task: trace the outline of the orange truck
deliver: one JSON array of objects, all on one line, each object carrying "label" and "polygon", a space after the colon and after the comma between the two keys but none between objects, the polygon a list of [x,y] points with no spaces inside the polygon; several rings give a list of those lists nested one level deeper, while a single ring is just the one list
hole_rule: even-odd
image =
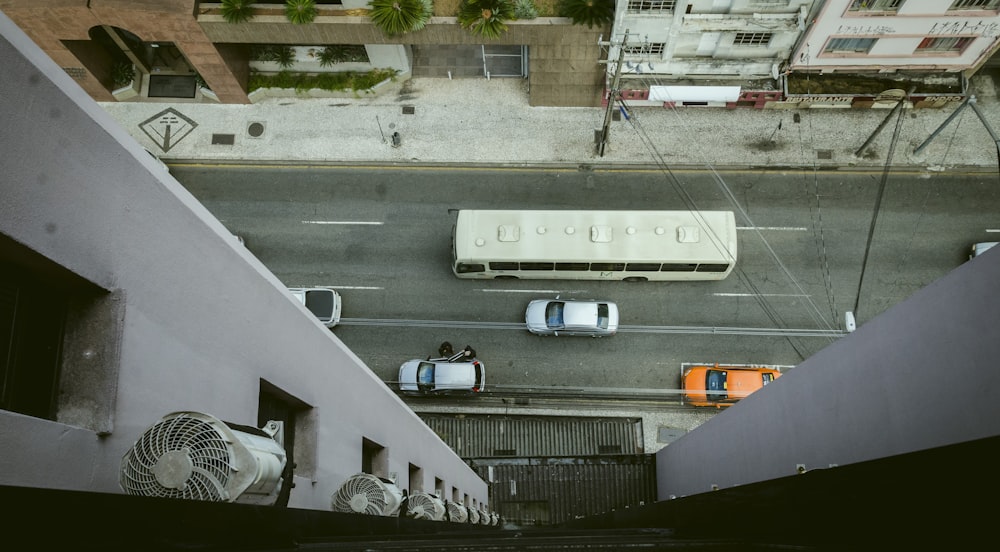
[{"label": "orange truck", "polygon": [[713,406],[719,408],[729,406],[759,389],[781,376],[780,370],[774,367],[743,365],[721,365],[717,363],[711,365],[707,364],[694,364],[682,368],[681,380],[684,403],[695,406]]}]

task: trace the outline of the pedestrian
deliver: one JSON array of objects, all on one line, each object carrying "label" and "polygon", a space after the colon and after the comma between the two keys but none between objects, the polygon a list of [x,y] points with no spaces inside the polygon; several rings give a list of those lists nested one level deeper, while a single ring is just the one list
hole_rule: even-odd
[{"label": "pedestrian", "polygon": [[467,345],[463,350],[463,352],[464,358],[468,359],[472,359],[476,358],[476,352],[475,350],[470,347],[472,346]]},{"label": "pedestrian", "polygon": [[440,345],[439,350],[439,357],[451,357],[454,353],[452,345],[447,340]]}]

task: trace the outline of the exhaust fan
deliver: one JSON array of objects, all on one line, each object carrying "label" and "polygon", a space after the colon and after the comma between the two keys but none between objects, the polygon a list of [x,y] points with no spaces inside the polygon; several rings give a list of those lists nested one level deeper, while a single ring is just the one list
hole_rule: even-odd
[{"label": "exhaust fan", "polygon": [[278,499],[286,458],[284,448],[273,438],[283,430],[281,422],[270,421],[258,435],[231,428],[228,424],[210,415],[196,412],[175,412],[166,416],[146,430],[122,458],[119,483],[125,493],[131,495],[210,501],[272,505]]},{"label": "exhaust fan", "polygon": [[398,515],[399,509],[402,499],[402,491],[390,480],[381,478],[371,474],[359,473],[347,479],[335,493],[332,497],[332,508],[334,512],[359,513],[371,515],[386,516]]},{"label": "exhaust fan", "polygon": [[453,522],[462,523],[466,523],[469,519],[469,510],[461,504],[451,501],[446,501],[446,507],[449,520]]},{"label": "exhaust fan", "polygon": [[444,502],[436,496],[422,491],[415,491],[407,498],[407,510],[406,515],[411,518],[437,521],[444,520],[446,511]]}]

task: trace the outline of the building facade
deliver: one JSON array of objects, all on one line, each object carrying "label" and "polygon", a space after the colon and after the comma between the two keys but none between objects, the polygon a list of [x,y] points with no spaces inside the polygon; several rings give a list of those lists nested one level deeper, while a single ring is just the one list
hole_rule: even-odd
[{"label": "building facade", "polygon": [[[624,60],[620,72],[622,96],[640,105],[647,104],[730,106],[744,105],[758,107],[780,95],[779,74],[802,32],[814,0],[728,0],[721,2],[710,0],[618,0],[613,31],[609,43],[608,60]],[[617,63],[609,63],[609,76],[618,71]]]},{"label": "building facade", "polygon": [[284,452],[295,470],[286,504],[295,508],[330,510],[332,494],[350,477],[361,472],[394,479],[401,489],[443,492],[442,497],[480,509],[488,508],[487,484],[310,312],[177,181],[8,19],[0,13],[0,63],[5,69],[0,95],[5,130],[1,137],[3,178],[0,184],[0,401],[0,485],[118,493],[121,459],[145,430],[173,411],[199,411],[236,425],[258,428],[271,419],[284,422]]},{"label": "building facade", "polygon": [[[488,54],[491,47],[518,47],[524,58],[519,72],[492,71],[493,76],[503,73],[529,79],[531,105],[550,106],[599,106],[604,77],[597,37],[609,30],[575,25],[567,18],[549,17],[507,22],[509,30],[487,44],[459,26],[453,13],[436,13],[422,30],[389,37],[370,21],[367,0],[344,0],[340,3],[319,3],[314,22],[295,25],[284,16],[283,2],[254,1],[254,16],[248,21],[229,24],[221,14],[221,4],[189,0],[0,0],[0,10],[13,20],[97,101],[162,101],[218,101],[224,103],[251,103],[251,72],[260,71],[261,50],[288,47],[295,48],[294,64],[276,68],[296,72],[336,72],[381,69],[397,72],[397,78],[408,78],[416,52],[443,46],[480,46],[474,52],[486,78],[495,57]],[[310,56],[325,48],[362,48],[361,60],[340,60],[328,66],[311,62]],[[134,69],[134,79],[117,78],[122,67]]]}]

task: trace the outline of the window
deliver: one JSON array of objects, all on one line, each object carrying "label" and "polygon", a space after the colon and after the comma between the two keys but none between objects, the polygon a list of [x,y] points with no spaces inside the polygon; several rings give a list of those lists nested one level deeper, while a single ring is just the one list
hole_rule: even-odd
[{"label": "window", "polygon": [[384,478],[388,476],[388,453],[385,447],[363,437],[362,442],[362,462],[361,471],[373,475]]},{"label": "window", "polygon": [[660,263],[628,263],[627,268],[628,271],[651,271],[655,272],[660,270]]},{"label": "window", "polygon": [[311,420],[312,410],[308,405],[265,380],[260,380],[258,404],[257,428],[264,427],[270,420],[283,422],[281,438],[287,461],[282,475],[283,483],[276,504],[280,506],[287,506],[293,484],[293,472],[301,476],[308,476],[314,473],[316,464],[315,437],[307,430],[296,439],[298,428],[315,428],[315,420]]},{"label": "window", "polygon": [[[459,273],[471,273],[484,272],[486,267],[482,264],[472,263],[459,263],[456,267],[456,271]],[[492,262],[491,265],[492,268]]]},{"label": "window", "polygon": [[881,12],[898,11],[899,7],[902,6],[905,0],[853,0],[848,11],[866,11]]},{"label": "window", "polygon": [[490,270],[519,270],[519,262],[490,262],[489,265]]},{"label": "window", "polygon": [[554,269],[554,263],[550,262],[521,262],[520,265],[520,270],[549,270],[549,271]]},{"label": "window", "polygon": [[572,271],[585,271],[589,269],[589,263],[578,263],[573,262],[569,263],[555,263],[555,270]]},{"label": "window", "polygon": [[423,491],[423,469],[420,467],[410,463],[408,467],[408,480],[409,492],[411,495],[415,492],[419,491]]},{"label": "window", "polygon": [[739,46],[764,46],[768,45],[774,33],[760,32],[755,32],[753,33],[736,33],[733,44]]},{"label": "window", "polygon": [[697,268],[697,272],[725,272],[730,266],[726,264],[700,264]]},{"label": "window", "polygon": [[950,6],[949,11],[960,10],[992,10],[997,9],[1000,4],[1000,0],[955,0],[951,7]]},{"label": "window", "polygon": [[676,0],[629,0],[627,8],[628,11],[636,12],[657,13],[670,13],[675,9]]},{"label": "window", "polygon": [[877,39],[873,38],[831,38],[824,49],[824,53],[868,53],[874,45]]},{"label": "window", "polygon": [[115,395],[120,359],[120,342],[125,313],[123,291],[108,292],[34,251],[0,234],[0,409],[88,429],[100,435],[111,433],[114,429]]},{"label": "window", "polygon": [[683,263],[664,263],[662,266],[661,271],[668,272],[692,272],[696,270],[697,265],[692,263],[693,264]]},{"label": "window", "polygon": [[926,53],[930,52],[939,53],[960,53],[973,41],[973,37],[928,37],[923,39],[916,49],[916,53]]},{"label": "window", "polygon": [[665,43],[645,43],[645,44],[634,46],[625,46],[624,49],[626,55],[630,55],[639,56],[653,54],[662,54],[665,49]]},{"label": "window", "polygon": [[625,268],[625,263],[591,263],[590,268],[591,271],[623,271]]}]

